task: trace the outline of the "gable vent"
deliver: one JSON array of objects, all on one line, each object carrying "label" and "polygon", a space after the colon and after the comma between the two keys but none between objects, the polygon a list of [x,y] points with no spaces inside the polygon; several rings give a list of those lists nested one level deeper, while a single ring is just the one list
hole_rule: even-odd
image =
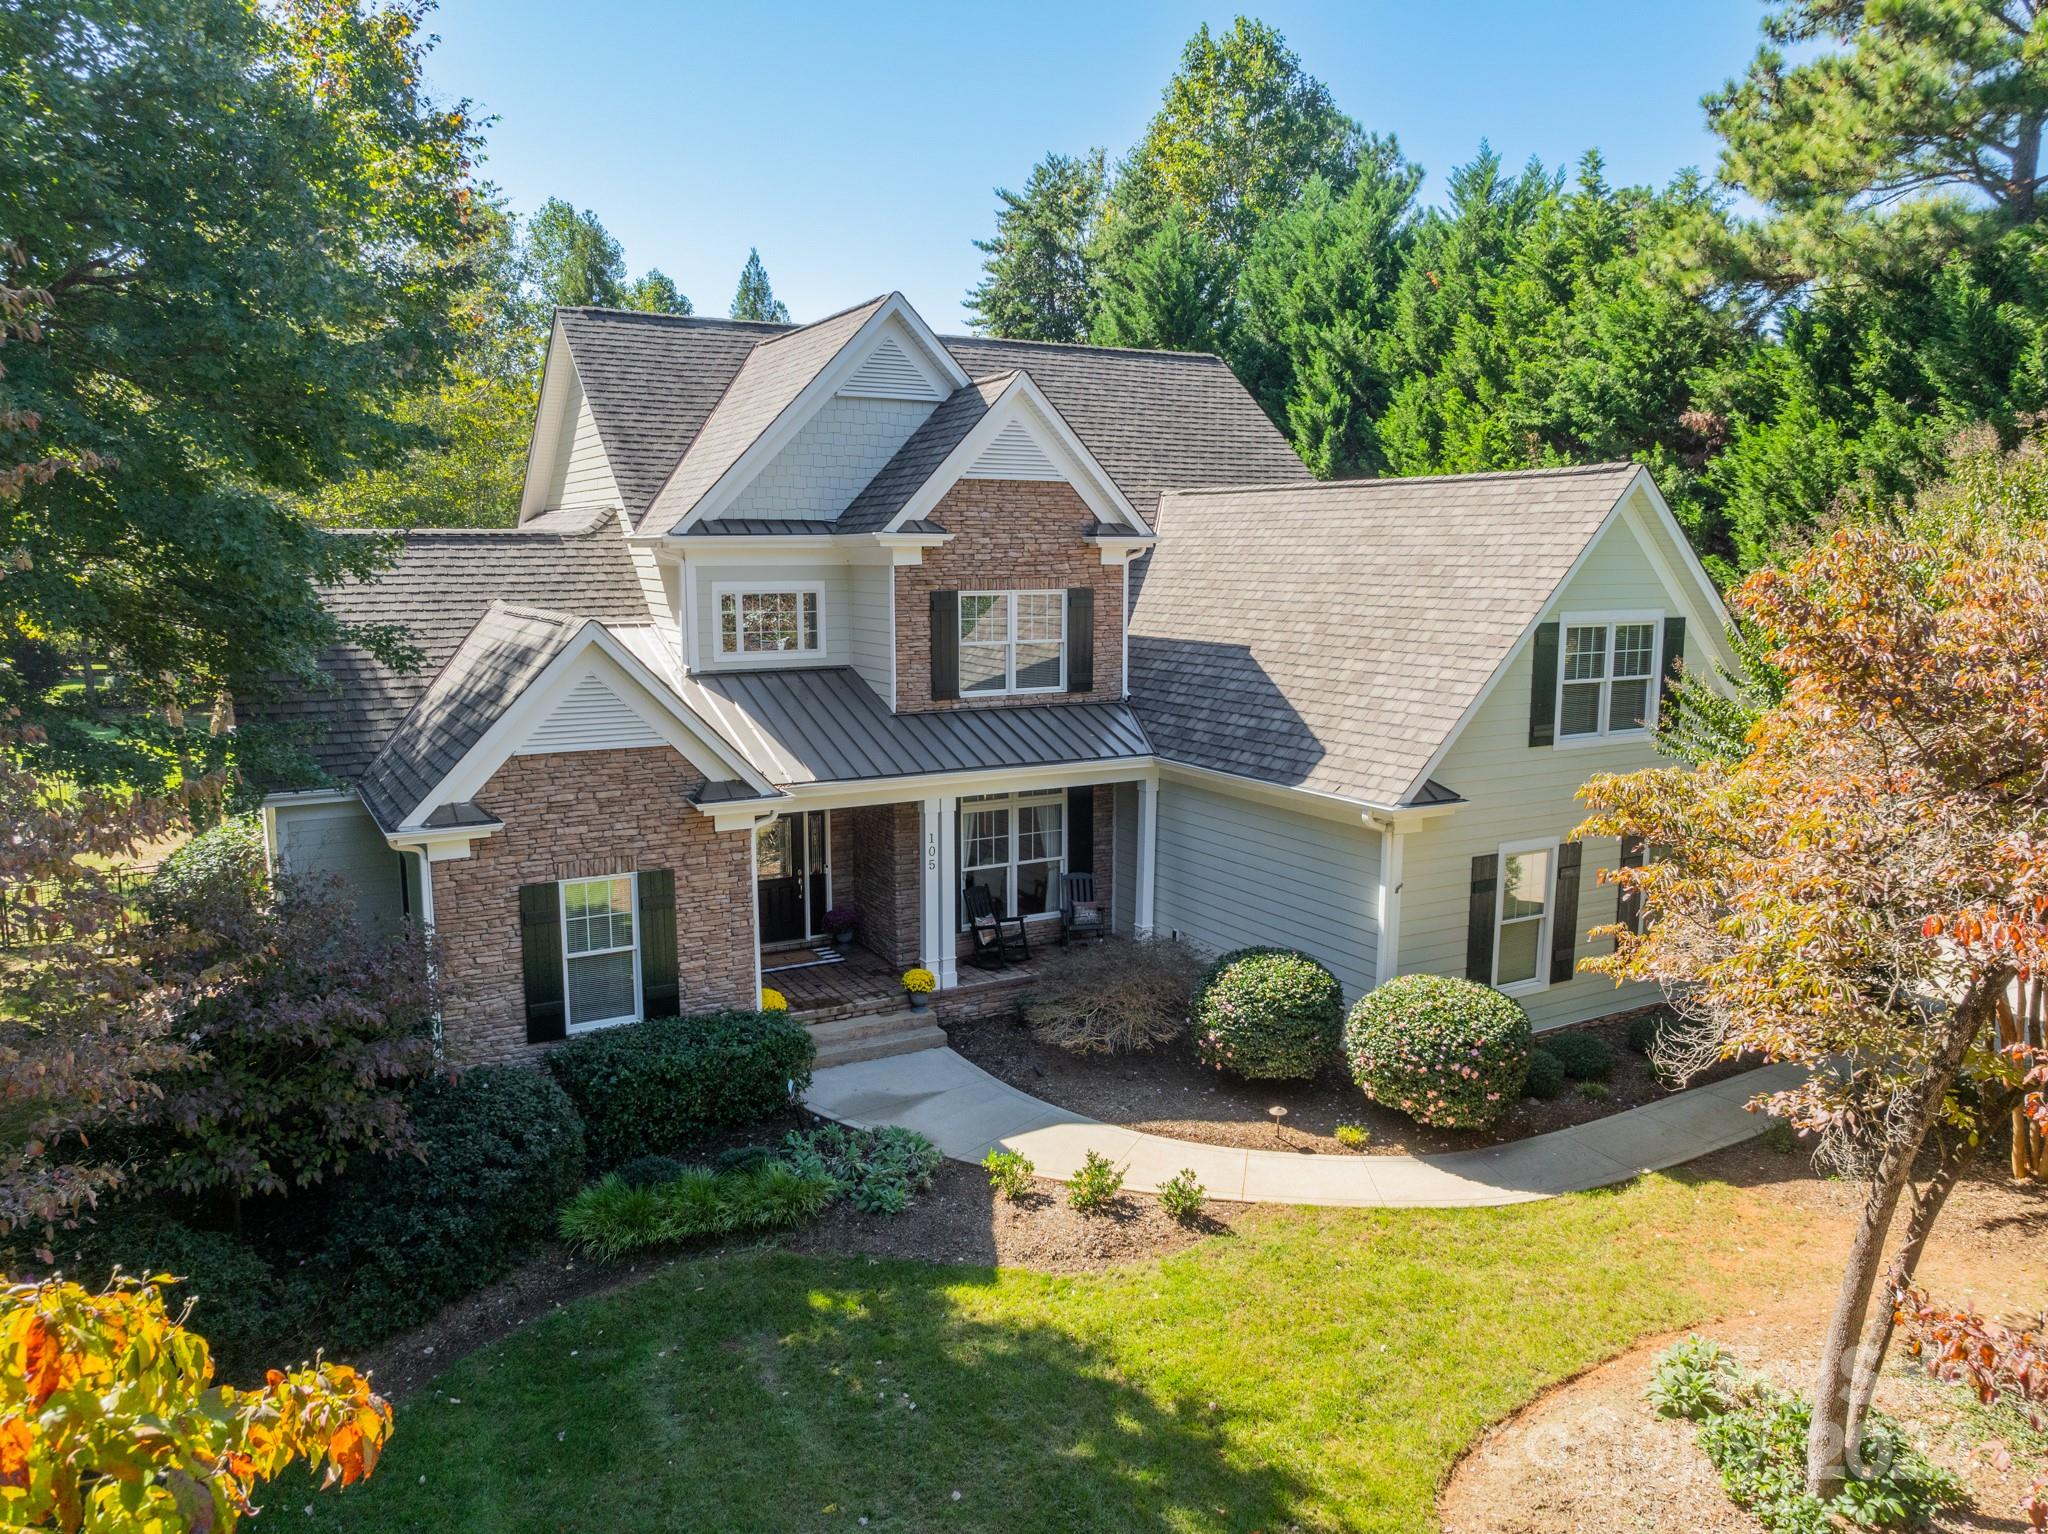
[{"label": "gable vent", "polygon": [[893,335],[884,336],[838,392],[842,395],[851,396],[929,401],[939,399],[942,395]]},{"label": "gable vent", "polygon": [[1021,420],[1012,420],[997,433],[963,476],[969,478],[1031,480],[1064,480],[1066,476]]},{"label": "gable vent", "polygon": [[585,674],[542,723],[538,724],[516,751],[520,755],[658,746],[666,743],[663,736],[596,674]]}]

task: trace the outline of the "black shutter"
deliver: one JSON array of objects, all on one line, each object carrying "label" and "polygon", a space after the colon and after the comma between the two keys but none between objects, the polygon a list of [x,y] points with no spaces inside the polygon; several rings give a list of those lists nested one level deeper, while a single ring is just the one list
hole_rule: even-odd
[{"label": "black shutter", "polygon": [[558,885],[548,882],[522,886],[519,891],[523,978],[528,1042],[535,1043],[561,1039],[566,1035],[566,1012]]},{"label": "black shutter", "polygon": [[1094,823],[1094,790],[1092,786],[1071,787],[1067,792],[1066,857],[1067,872],[1093,873]]},{"label": "black shutter", "polygon": [[677,933],[673,870],[668,869],[643,870],[637,874],[642,1002],[643,1018],[673,1017],[680,1011],[677,960]]},{"label": "black shutter", "polygon": [[1467,978],[1489,986],[1492,982],[1494,933],[1498,876],[1498,854],[1482,854],[1472,858],[1468,934]]},{"label": "black shutter", "polygon": [[957,699],[959,695],[959,637],[958,594],[956,590],[935,590],[930,593],[930,620],[931,696],[933,700]]},{"label": "black shutter", "polygon": [[1663,723],[1666,703],[1677,685],[1680,670],[1683,664],[1686,628],[1686,619],[1680,615],[1664,619],[1662,666],[1658,696],[1651,720],[1646,722],[1654,726]]},{"label": "black shutter", "polygon": [[1068,588],[1066,598],[1067,693],[1090,692],[1094,686],[1093,588]]},{"label": "black shutter", "polygon": [[1555,733],[1560,635],[1560,624],[1553,622],[1537,626],[1532,637],[1532,673],[1528,739],[1530,747],[1547,747],[1554,743]]},{"label": "black shutter", "polygon": [[1554,984],[1570,980],[1574,973],[1575,948],[1578,936],[1578,906],[1583,844],[1576,842],[1566,842],[1560,846],[1554,895],[1555,907],[1552,920],[1550,981]]},{"label": "black shutter", "polygon": [[[1642,909],[1640,891],[1624,886],[1618,889],[1616,919],[1619,924],[1638,934],[1642,931]],[[1641,837],[1625,834],[1620,840],[1619,866],[1623,868],[1640,868],[1645,862],[1646,845]]]}]

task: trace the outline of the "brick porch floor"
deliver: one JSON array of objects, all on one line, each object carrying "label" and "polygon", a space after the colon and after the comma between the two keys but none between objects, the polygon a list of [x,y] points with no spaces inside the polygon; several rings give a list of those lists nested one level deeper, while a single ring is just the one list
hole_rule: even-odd
[{"label": "brick porch floor", "polygon": [[[893,1010],[904,1004],[899,970],[857,944],[846,947],[844,963],[781,969],[779,965],[800,963],[811,956],[808,948],[764,951],[762,985],[782,992],[794,1018],[809,1023]],[[1037,972],[1040,956],[1035,944],[1031,963],[984,971],[963,962],[958,968],[958,988],[951,995],[991,987],[1011,986]]]}]

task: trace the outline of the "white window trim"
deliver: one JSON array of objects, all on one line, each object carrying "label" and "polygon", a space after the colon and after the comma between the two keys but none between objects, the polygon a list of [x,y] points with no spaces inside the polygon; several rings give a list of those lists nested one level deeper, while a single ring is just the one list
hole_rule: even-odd
[{"label": "white window trim", "polygon": [[[823,582],[756,581],[714,583],[712,590],[710,656],[712,666],[750,669],[764,666],[815,665],[826,659],[830,650],[828,596]],[[818,645],[813,648],[788,651],[726,652],[723,648],[723,606],[725,598],[784,594],[802,597],[808,594],[816,599]]]},{"label": "white window trim", "polygon": [[[1060,845],[1055,881],[1063,879],[1070,866],[1071,830],[1066,789],[962,797],[958,805],[961,832],[957,860],[957,880],[963,888],[969,873],[992,871],[1000,866],[1005,872],[1004,911],[1014,914],[1017,909],[1017,883],[1019,866],[1018,811],[1028,806],[1054,804],[1061,806]],[[1005,812],[1008,822],[1006,837],[1008,857],[1005,865],[970,865],[967,861],[966,825],[969,814],[999,809]],[[1057,901],[1045,912],[1025,914],[1022,919],[1028,922],[1058,920],[1059,912]],[[968,930],[964,909],[959,912],[959,931]]]},{"label": "white window trim", "polygon": [[[638,873],[627,873],[557,880],[558,929],[563,961],[563,1014],[565,1030],[570,1035],[638,1022],[642,1013],[642,929],[638,901]],[[616,948],[572,954],[569,947],[567,928],[568,915],[567,888],[575,884],[611,881],[621,877],[627,879],[633,938],[630,948],[633,960],[632,998],[634,1011],[611,1018],[576,1023],[570,1020],[569,967],[573,959],[596,957],[627,950]]]},{"label": "white window trim", "polygon": [[[1553,925],[1556,913],[1556,889],[1561,838],[1531,839],[1501,844],[1497,850],[1493,950],[1490,971],[1496,989],[1506,996],[1517,996],[1537,993],[1550,988],[1550,960]],[[1544,894],[1544,909],[1538,933],[1536,973],[1532,979],[1502,984],[1498,981],[1500,937],[1504,923],[1507,865],[1509,855],[1547,851],[1549,855],[1549,874]]]},{"label": "white window trim", "polygon": [[[1554,705],[1553,748],[1569,750],[1617,742],[1638,742],[1651,740],[1653,731],[1647,726],[1611,730],[1609,718],[1612,697],[1614,628],[1618,625],[1649,623],[1652,633],[1648,695],[1654,708],[1660,694],[1663,660],[1663,630],[1665,614],[1661,611],[1645,610],[1637,611],[1569,613],[1559,616],[1557,678]],[[1600,727],[1597,732],[1567,736],[1564,731],[1564,690],[1566,683],[1566,635],[1570,628],[1604,626],[1606,634],[1601,690]]]},{"label": "white window trim", "polygon": [[[995,597],[1004,599],[1007,616],[1006,637],[1001,643],[1005,653],[1005,686],[999,689],[968,689],[963,682],[958,691],[962,699],[974,699],[1061,694],[1067,692],[1069,648],[1069,628],[1066,590],[1051,588],[960,590],[956,600],[962,604],[973,598]],[[1016,663],[1016,597],[1045,596],[1057,598],[1060,617],[1059,651],[1060,655],[1059,677],[1054,685],[1042,687],[1019,687],[1015,685]],[[995,649],[994,642],[971,642],[960,634],[956,639],[956,649],[961,652],[971,649]]]}]

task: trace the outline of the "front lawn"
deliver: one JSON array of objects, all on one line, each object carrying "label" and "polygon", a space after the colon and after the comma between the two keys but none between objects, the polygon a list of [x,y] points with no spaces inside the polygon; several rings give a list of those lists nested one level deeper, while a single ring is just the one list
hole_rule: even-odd
[{"label": "front lawn", "polygon": [[1494,1212],[1274,1211],[1181,1255],[1079,1277],[770,1251],[686,1258],[638,1286],[574,1305],[464,1362],[399,1408],[397,1436],[372,1485],[336,1497],[281,1485],[270,1496],[279,1520],[307,1530],[467,1531],[876,1530],[1372,1530],[1406,1534],[1432,1527],[1435,1487],[1480,1429],[1546,1386],[1650,1333],[1688,1325],[1789,1274],[1800,1232],[1785,1211],[1738,1189],[1656,1175],[1625,1188]]}]

